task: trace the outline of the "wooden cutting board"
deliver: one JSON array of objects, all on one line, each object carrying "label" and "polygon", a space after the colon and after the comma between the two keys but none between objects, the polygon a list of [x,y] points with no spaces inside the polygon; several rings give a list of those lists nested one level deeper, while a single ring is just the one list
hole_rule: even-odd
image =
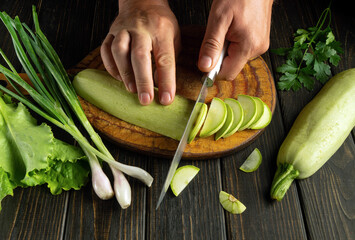
[{"label": "wooden cutting board", "polygon": [[[151,155],[169,158],[173,156],[178,145],[178,141],[169,138],[123,121],[97,108],[85,100],[80,98],[81,103],[86,115],[93,126],[100,132],[103,137],[112,141],[123,147],[136,151]],[[245,94],[261,98],[270,108],[272,112],[274,112],[276,101],[276,91],[273,78],[269,69],[262,57],[258,57],[249,61],[234,81],[217,81],[208,91],[206,102],[209,103],[213,97],[226,98],[237,98],[237,94]],[[176,71],[177,77],[177,94],[181,95],[192,100],[196,99],[202,85],[201,80],[202,74],[196,67],[200,45],[204,34],[204,28],[197,26],[182,27],[182,41],[183,49],[178,58]],[[183,154],[183,158],[192,159],[203,159],[221,157],[244,148],[252,142],[262,133],[263,130],[246,130],[238,132],[228,138],[215,141],[213,136],[206,138],[197,138],[192,143],[188,144]],[[100,56],[100,48],[97,48],[81,61],[72,69],[68,70],[69,74],[74,75],[80,71],[87,68],[91,68],[103,70],[105,69]]]}]

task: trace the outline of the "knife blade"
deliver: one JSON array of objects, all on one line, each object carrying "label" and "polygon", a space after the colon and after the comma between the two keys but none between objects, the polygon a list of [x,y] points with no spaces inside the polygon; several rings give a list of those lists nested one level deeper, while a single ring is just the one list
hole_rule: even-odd
[{"label": "knife blade", "polygon": [[204,103],[207,93],[207,88],[213,85],[215,79],[221,67],[226,51],[228,44],[225,42],[220,56],[216,65],[210,72],[206,74],[202,77],[203,81],[202,87],[194,105],[193,109],[191,113],[183,134],[180,140],[179,144],[175,153],[172,161],[162,189],[160,195],[158,202],[156,206],[156,211],[161,203],[168,189],[183,154],[185,148],[187,144],[187,141],[193,125],[200,111],[202,104],[200,103]]}]

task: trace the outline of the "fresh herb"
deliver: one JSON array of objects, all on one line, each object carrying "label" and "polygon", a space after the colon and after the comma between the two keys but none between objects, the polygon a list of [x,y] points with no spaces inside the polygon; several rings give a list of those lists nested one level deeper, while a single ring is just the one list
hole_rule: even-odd
[{"label": "fresh herb", "polygon": [[[321,83],[325,83],[331,75],[331,71],[329,63],[335,66],[337,66],[340,60],[339,54],[343,53],[340,42],[336,41],[330,25],[331,19],[331,11],[329,6],[322,13],[316,25],[307,29],[298,29],[294,35],[294,43],[293,47],[276,49],[270,50],[275,54],[287,57],[286,63],[277,68],[277,72],[282,73],[278,83],[278,88],[281,90],[299,90],[302,86],[310,90],[314,89],[315,79],[320,81]],[[328,20],[327,26],[325,26],[327,18]]]},{"label": "fresh herb", "polygon": [[88,181],[89,167],[84,154],[80,148],[67,144],[55,138],[49,126],[45,124],[37,125],[36,121],[30,114],[27,108],[22,103],[16,104],[9,101],[7,96],[0,96],[0,194],[0,202],[8,195],[13,195],[13,189],[20,187],[26,187],[47,184],[52,194],[59,194],[64,190],[74,189],[78,190]]},{"label": "fresh herb", "polygon": [[[109,180],[102,170],[98,159],[106,161],[113,170],[115,181],[115,192],[121,207],[125,208],[130,205],[130,187],[127,180],[122,172],[139,179],[149,186],[151,186],[153,179],[150,174],[140,168],[126,165],[118,162],[115,160],[89,122],[84,113],[70,79],[55,51],[41,30],[39,25],[38,16],[35,8],[33,5],[33,19],[36,32],[34,32],[25,24],[20,22],[19,18],[12,19],[9,15],[4,12],[0,12],[0,18],[11,35],[14,47],[17,57],[29,78],[33,87],[21,78],[0,48],[0,53],[7,64],[9,69],[0,64],[0,72],[4,74],[10,83],[14,86],[18,85],[28,92],[35,103],[25,98],[17,88],[17,94],[0,85],[0,89],[24,104],[32,110],[53,124],[66,131],[77,141],[87,157],[92,171],[92,179],[93,187],[97,195],[103,199],[113,197],[113,192]],[[75,114],[97,148],[93,147],[88,140],[75,124],[71,111]],[[43,82],[37,74],[39,72]]]}]

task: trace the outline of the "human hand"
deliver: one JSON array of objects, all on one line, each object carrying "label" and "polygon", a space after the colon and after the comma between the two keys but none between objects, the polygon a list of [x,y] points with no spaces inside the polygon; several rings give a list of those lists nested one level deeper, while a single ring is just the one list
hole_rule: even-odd
[{"label": "human hand", "polygon": [[152,54],[153,54],[156,67],[154,78],[157,81],[160,103],[166,105],[171,104],[174,98],[176,89],[175,74],[175,56],[180,47],[180,34],[178,24],[176,18],[170,9],[167,0],[150,0],[146,1],[138,0],[119,0],[119,13],[112,25],[101,47],[101,56],[106,69],[115,78],[123,81],[127,89],[131,92],[137,92],[141,104],[146,105],[150,104],[154,98],[154,85],[152,67]]},{"label": "human hand", "polygon": [[269,47],[269,38],[270,32],[272,0],[214,0],[212,4],[205,35],[201,47],[199,57],[198,66],[201,71],[208,72],[213,69],[217,62],[223,47],[224,41],[227,40],[230,42],[227,52],[228,53],[223,62],[218,77],[219,79],[234,80],[238,74],[242,69],[249,59],[256,57],[266,52]]}]

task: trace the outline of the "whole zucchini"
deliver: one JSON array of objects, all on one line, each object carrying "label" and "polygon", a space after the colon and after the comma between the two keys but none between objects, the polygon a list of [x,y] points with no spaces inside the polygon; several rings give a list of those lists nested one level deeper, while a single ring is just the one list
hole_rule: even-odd
[{"label": "whole zucchini", "polygon": [[323,166],[327,161],[338,149],[343,143],[355,125],[355,68],[341,72],[329,80],[311,102],[307,104],[298,116],[281,146],[277,158],[277,170],[271,188],[271,198],[281,200],[290,186],[294,179],[303,179],[310,176]]}]

